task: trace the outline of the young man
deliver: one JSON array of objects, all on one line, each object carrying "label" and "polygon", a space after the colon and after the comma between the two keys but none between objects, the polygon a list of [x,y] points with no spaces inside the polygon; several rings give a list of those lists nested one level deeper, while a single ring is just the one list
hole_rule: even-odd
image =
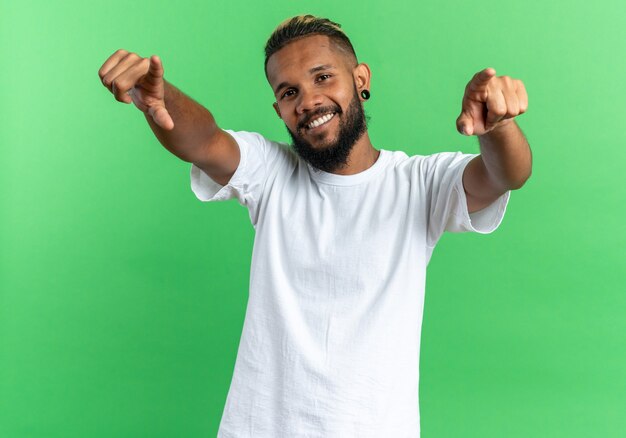
[{"label": "young man", "polygon": [[276,29],[266,44],[266,76],[277,100],[272,105],[293,139],[293,146],[268,140],[259,133],[219,129],[210,112],[163,80],[163,68],[158,57],[143,58],[120,49],[98,71],[103,83],[122,102],[133,103],[144,113],[157,138],[171,152],[191,164],[191,188],[202,202],[235,198],[248,209],[255,233],[248,306],[233,377],[219,431],[220,437],[419,437],[418,385],[419,353],[426,268],[436,243],[444,231],[492,233],[502,221],[511,190],[520,188],[531,174],[531,149],[512,118],[526,111],[527,97],[522,83],[487,69],[477,73],[467,86],[457,126],[460,132],[480,138],[481,154],[446,153],[408,157],[404,152],[373,148],[368,133],[362,104],[370,97],[370,69],[358,61],[350,42],[337,23],[307,15],[289,18]]}]

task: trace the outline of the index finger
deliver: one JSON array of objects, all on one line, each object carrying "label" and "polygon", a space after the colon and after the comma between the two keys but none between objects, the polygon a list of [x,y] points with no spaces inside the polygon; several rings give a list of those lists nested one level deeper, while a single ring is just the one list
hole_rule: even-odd
[{"label": "index finger", "polygon": [[164,70],[160,58],[156,55],[152,55],[150,58],[149,68],[148,72],[148,76],[154,78],[162,78],[164,74]]},{"label": "index finger", "polygon": [[472,82],[476,83],[478,85],[483,85],[489,81],[490,79],[494,77],[496,73],[495,69],[488,67],[490,68],[486,68],[479,72],[475,74],[473,78],[472,77]]},{"label": "index finger", "polygon": [[117,65],[120,59],[126,56],[129,52],[123,49],[119,49],[111,55],[104,63],[101,67],[98,72],[101,81],[107,73],[116,65]]}]

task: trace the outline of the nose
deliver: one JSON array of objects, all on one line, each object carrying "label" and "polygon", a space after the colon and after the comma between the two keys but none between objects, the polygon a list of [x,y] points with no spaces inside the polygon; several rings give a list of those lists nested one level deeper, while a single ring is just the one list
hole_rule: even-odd
[{"label": "nose", "polygon": [[310,111],[322,105],[323,101],[321,94],[314,89],[308,89],[302,88],[300,91],[296,108],[298,115],[303,115],[306,111]]}]

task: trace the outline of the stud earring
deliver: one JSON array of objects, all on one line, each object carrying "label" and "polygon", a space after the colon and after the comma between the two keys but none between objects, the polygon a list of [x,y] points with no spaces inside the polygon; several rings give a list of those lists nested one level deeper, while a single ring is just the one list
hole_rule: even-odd
[{"label": "stud earring", "polygon": [[366,100],[368,100],[370,98],[370,94],[369,90],[365,89],[361,91],[361,97]]}]

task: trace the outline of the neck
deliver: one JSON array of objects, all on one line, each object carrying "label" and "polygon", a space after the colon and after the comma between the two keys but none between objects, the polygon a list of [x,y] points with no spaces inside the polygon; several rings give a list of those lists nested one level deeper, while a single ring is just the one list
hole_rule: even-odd
[{"label": "neck", "polygon": [[342,175],[353,175],[364,171],[374,165],[380,155],[380,151],[375,149],[374,148],[371,142],[367,130],[354,145],[348,157],[346,166],[331,173]]}]

